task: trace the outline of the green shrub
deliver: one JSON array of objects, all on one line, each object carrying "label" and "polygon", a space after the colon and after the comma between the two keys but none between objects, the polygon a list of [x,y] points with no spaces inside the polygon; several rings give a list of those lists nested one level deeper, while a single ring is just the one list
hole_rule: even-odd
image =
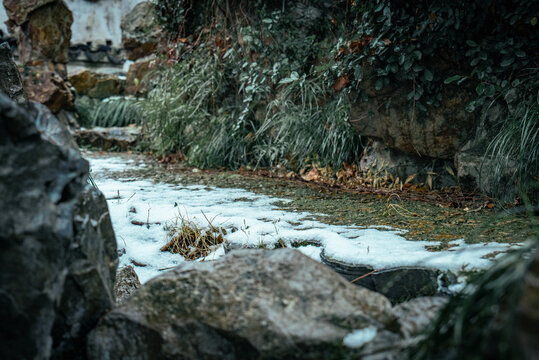
[{"label": "green shrub", "polygon": [[[536,195],[539,190],[538,186],[539,182],[539,94],[537,99],[534,95],[527,101],[520,100],[500,126],[496,134],[489,144],[485,154],[486,161],[483,166],[489,166],[489,171],[493,173],[495,178],[501,179],[509,173],[509,184],[516,184],[518,190],[521,194]],[[496,189],[498,197],[502,197],[504,190],[503,185]]]},{"label": "green shrub", "polygon": [[325,82],[315,77],[303,77],[291,80],[283,79],[287,84],[281,91],[279,96],[269,104],[266,119],[256,134],[261,140],[262,145],[257,148],[258,162],[263,165],[273,165],[277,163],[294,164],[298,167],[304,167],[306,159],[314,159],[319,161],[322,166],[342,166],[343,162],[353,162],[361,150],[361,140],[349,123],[349,104],[347,96],[343,94],[335,95],[332,90],[325,87]]},{"label": "green shrub", "polygon": [[75,110],[79,117],[79,122],[82,127],[115,127],[126,126],[132,124],[141,124],[141,119],[137,99],[124,97],[113,97],[102,100],[93,99],[86,97],[77,97],[75,101]]}]

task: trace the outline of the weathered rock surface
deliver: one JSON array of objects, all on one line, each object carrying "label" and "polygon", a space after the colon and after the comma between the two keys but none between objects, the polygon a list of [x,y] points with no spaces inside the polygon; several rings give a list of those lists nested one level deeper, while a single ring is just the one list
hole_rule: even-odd
[{"label": "weathered rock surface", "polygon": [[87,333],[95,327],[100,315],[114,306],[113,289],[118,261],[115,237],[107,207],[106,201],[102,193],[88,184],[84,191],[79,197],[73,218],[74,236],[67,253],[68,274],[64,285],[62,297],[57,313],[53,330],[54,338],[54,358],[61,359],[83,357],[86,338]]},{"label": "weathered rock surface", "polygon": [[344,278],[349,281],[355,280],[353,284],[361,286],[384,295],[393,303],[398,303],[422,296],[432,296],[436,294],[438,287],[438,278],[439,272],[434,269],[422,267],[398,267],[376,271],[371,266],[365,265],[355,265],[347,264],[329,257],[322,251],[321,256],[322,262],[338,273]]},{"label": "weathered rock surface", "polygon": [[89,129],[82,128],[75,131],[75,136],[80,146],[89,146],[105,150],[109,150],[114,148],[122,150],[127,150],[135,146],[139,137],[141,132],[141,128],[136,126],[129,126],[125,127],[110,127],[106,128],[102,127],[96,127]]},{"label": "weathered rock surface", "polygon": [[147,76],[153,71],[156,70],[159,65],[159,60],[156,58],[147,60],[138,61],[130,65],[127,75],[125,85],[125,93],[133,95],[141,96],[145,96],[148,92],[150,88],[149,84],[151,76]]},{"label": "weathered rock surface", "polygon": [[17,40],[19,52],[19,58],[22,63],[27,64],[40,60],[52,61],[54,63],[68,63],[68,52],[71,35],[71,26],[73,19],[71,12],[62,0],[14,0],[4,0],[4,4],[9,18],[8,26],[10,31]]},{"label": "weathered rock surface", "polygon": [[61,76],[54,72],[35,69],[26,69],[23,73],[23,82],[25,91],[29,99],[46,105],[53,113],[56,113],[63,109],[72,109],[74,104],[74,97],[70,89],[69,84],[64,81]]},{"label": "weathered rock surface", "polygon": [[8,43],[5,42],[0,44],[0,91],[5,93],[11,99],[20,104],[24,103],[26,100],[20,75],[11,53],[11,49]]},{"label": "weathered rock surface", "polygon": [[154,9],[155,5],[148,1],[137,4],[121,21],[122,36],[122,40],[126,53],[127,59],[134,60],[153,54],[156,50],[159,43],[159,37],[161,33],[161,29],[158,25],[155,19],[155,13]]},{"label": "weathered rock surface", "polygon": [[35,10],[43,6],[58,0],[3,0],[4,7],[8,16],[10,20],[14,22],[15,24],[20,25],[27,21],[29,14]]},{"label": "weathered rock surface", "polygon": [[77,91],[79,95],[86,95],[93,98],[101,99],[112,96],[119,95],[122,90],[122,83],[117,75],[107,74],[99,74],[88,70],[84,70],[69,76],[69,81]]},{"label": "weathered rock surface", "polygon": [[116,303],[120,305],[126,301],[136,290],[140,288],[141,284],[137,274],[132,266],[128,265],[118,272],[116,276],[116,281],[114,285],[114,291]]},{"label": "weathered rock surface", "polygon": [[418,335],[430,325],[436,318],[443,307],[448,303],[449,297],[434,296],[432,297],[419,297],[397,305],[393,308],[393,312],[397,318],[400,326],[400,333],[405,338],[410,338]]},{"label": "weathered rock surface", "polygon": [[321,359],[342,358],[342,339],[352,330],[372,326],[382,329],[392,320],[390,302],[383,296],[362,288],[353,286],[325,266],[292,249],[269,250],[236,250],[216,261],[199,263],[186,263],[146,283],[123,305],[107,314],[88,338],[88,354],[91,359],[144,359],[167,358],[203,359]]},{"label": "weathered rock surface", "polygon": [[0,359],[38,358],[79,358],[87,333],[105,311],[112,306],[112,288],[117,264],[116,245],[105,201],[102,195],[86,185],[88,164],[80,155],[69,134],[49,111],[38,104],[34,104],[27,110],[0,94],[0,191],[0,206],[6,210],[0,220],[1,231],[0,236],[0,314],[2,321],[0,328]]},{"label": "weathered rock surface", "polygon": [[[412,154],[408,154],[388,147],[380,141],[376,140],[370,143],[364,150],[363,155],[360,160],[360,170],[365,171],[371,169],[383,173],[386,171],[395,177],[399,177],[402,184],[410,175],[415,175],[414,182],[421,182],[426,184],[428,176],[431,175],[432,183],[434,188],[441,188],[450,186],[454,186],[458,184],[455,170],[453,170],[453,161],[433,158],[422,157]],[[447,170],[451,169],[453,175]]]},{"label": "weathered rock surface", "polygon": [[351,123],[360,135],[381,139],[388,146],[406,153],[421,156],[451,160],[455,154],[475,130],[476,124],[475,114],[466,112],[465,108],[471,99],[469,92],[459,87],[444,87],[443,92],[443,99],[440,107],[429,107],[424,117],[417,116],[418,111],[410,108],[410,103],[406,95],[414,89],[398,87],[376,91],[373,79],[362,83],[361,88],[369,97],[368,102],[358,101],[353,103],[351,109]]},{"label": "weathered rock surface", "polygon": [[466,191],[481,191],[490,194],[498,193],[500,200],[510,202],[518,196],[515,180],[513,179],[515,168],[511,168],[511,164],[504,170],[501,176],[492,170],[495,166],[494,160],[472,152],[458,152],[455,157],[455,162],[457,170],[457,174],[460,186]]}]

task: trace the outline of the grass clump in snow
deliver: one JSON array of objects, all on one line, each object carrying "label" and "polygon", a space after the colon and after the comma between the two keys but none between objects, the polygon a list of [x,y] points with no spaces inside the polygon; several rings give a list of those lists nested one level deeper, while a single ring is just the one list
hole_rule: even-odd
[{"label": "grass clump in snow", "polygon": [[209,229],[204,229],[194,222],[180,215],[179,215],[174,224],[167,225],[167,232],[169,240],[160,250],[182,255],[187,260],[194,260],[208,256],[216,247],[224,242],[224,237],[227,233],[226,229],[213,226],[208,219]]}]

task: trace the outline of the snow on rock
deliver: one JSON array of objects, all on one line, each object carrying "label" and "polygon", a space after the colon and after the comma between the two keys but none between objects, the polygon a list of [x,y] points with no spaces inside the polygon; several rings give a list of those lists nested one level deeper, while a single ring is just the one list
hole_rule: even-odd
[{"label": "snow on rock", "polygon": [[[427,266],[456,272],[460,270],[483,269],[489,267],[493,260],[482,258],[486,254],[509,249],[510,245],[495,243],[466,244],[463,240],[451,241],[455,245],[446,251],[430,252],[424,247],[437,245],[440,241],[409,241],[402,236],[403,230],[330,225],[308,219],[313,214],[287,211],[278,208],[278,202],[290,201],[257,194],[241,189],[220,188],[195,185],[186,186],[166,184],[134,179],[116,179],[110,175],[138,166],[134,161],[117,157],[89,159],[95,181],[107,199],[119,248],[125,247],[126,254],[120,257],[120,267],[128,265],[134,260],[135,264],[141,264],[136,269],[142,283],[166,269],[177,265],[184,261],[180,255],[159,251],[167,241],[165,226],[186,218],[202,227],[208,228],[208,218],[213,225],[227,229],[226,241],[237,246],[273,248],[279,241],[291,246],[299,246],[299,251],[320,262],[320,253],[323,248],[325,255],[335,260],[350,264],[368,265],[378,269],[402,266]],[[215,259],[225,254],[222,246],[205,260]]]},{"label": "snow on rock", "polygon": [[377,333],[377,329],[374,327],[367,327],[367,328],[355,330],[346,336],[343,340],[343,345],[350,348],[358,348],[366,344],[371,341],[375,337]]}]

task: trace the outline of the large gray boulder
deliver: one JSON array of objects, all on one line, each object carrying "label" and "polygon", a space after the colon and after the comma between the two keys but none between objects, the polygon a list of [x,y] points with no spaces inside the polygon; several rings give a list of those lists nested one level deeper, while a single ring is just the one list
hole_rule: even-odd
[{"label": "large gray boulder", "polygon": [[113,287],[118,262],[116,242],[105,198],[101,192],[87,184],[85,189],[79,196],[73,216],[73,239],[70,243],[66,256],[66,263],[68,267],[68,273],[65,280],[60,304],[57,309],[53,330],[54,346],[53,358],[60,359],[68,359],[85,358],[85,343],[88,332],[95,327],[99,317],[114,306]]},{"label": "large gray boulder", "polygon": [[4,210],[0,220],[0,317],[2,321],[0,328],[0,359],[19,359],[76,358],[85,356],[79,352],[84,346],[86,334],[96,323],[100,316],[113,305],[112,290],[117,265],[116,244],[105,200],[99,192],[87,187],[88,164],[66,136],[67,132],[52,114],[38,105],[19,106],[0,92],[0,195],[0,207]]},{"label": "large gray boulder", "polygon": [[353,285],[325,266],[292,249],[273,250],[237,250],[216,261],[186,263],[146,283],[123,305],[107,314],[88,338],[88,354],[90,359],[284,359],[340,359],[344,353],[343,338],[353,330],[371,327],[384,330],[392,321],[391,305],[384,296]]}]

